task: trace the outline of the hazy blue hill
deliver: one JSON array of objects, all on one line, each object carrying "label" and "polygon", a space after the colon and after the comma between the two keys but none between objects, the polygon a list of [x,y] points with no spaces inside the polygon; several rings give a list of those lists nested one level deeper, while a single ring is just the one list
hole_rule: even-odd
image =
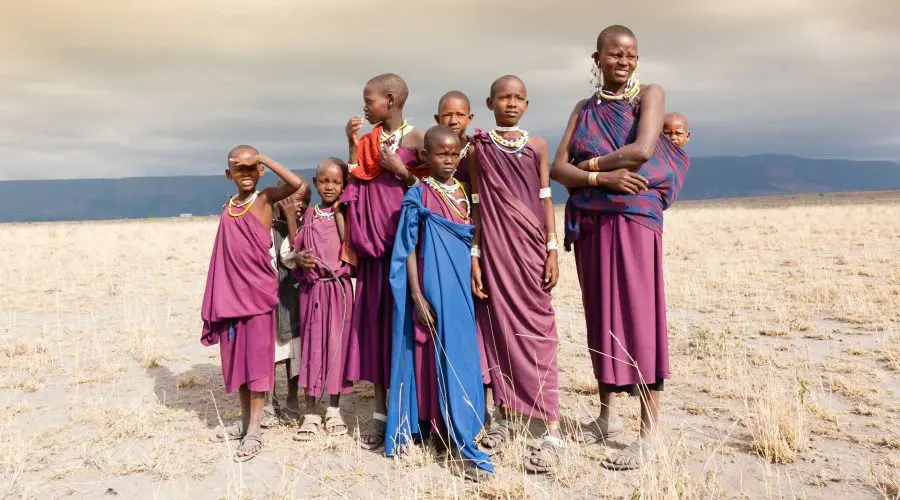
[{"label": "hazy blue hill", "polygon": [[[148,217],[172,217],[184,213],[207,215],[217,213],[235,188],[223,175],[210,176],[160,177],[34,181],[0,181],[0,222],[58,220],[87,220]],[[883,190],[900,190],[900,164],[889,162],[841,160],[815,160],[782,155],[756,155],[744,157],[709,157],[695,158],[680,196],[682,200],[824,192]],[[565,202],[566,192],[560,185],[554,185],[554,199],[558,202]],[[263,185],[275,183],[275,176],[265,176]],[[313,170],[296,171],[311,180]]]}]

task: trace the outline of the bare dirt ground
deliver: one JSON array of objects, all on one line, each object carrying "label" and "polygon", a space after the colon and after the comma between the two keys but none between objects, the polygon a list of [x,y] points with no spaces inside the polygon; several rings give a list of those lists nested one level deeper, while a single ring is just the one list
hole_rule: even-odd
[{"label": "bare dirt ground", "polygon": [[[300,444],[291,439],[297,424],[287,424],[265,432],[266,452],[247,464],[233,463],[229,446],[208,440],[214,426],[239,416],[236,397],[224,395],[217,349],[199,345],[199,307],[216,221],[212,218],[115,222],[0,225],[0,414],[0,497],[86,498],[452,498],[897,498],[900,485],[900,250],[900,194],[881,193],[681,204],[667,213],[665,244],[673,377],[663,394],[666,446],[660,459],[640,472],[614,473],[601,469],[600,460],[631,442],[637,430],[637,400],[620,399],[629,432],[605,446],[569,444],[558,473],[543,478],[525,474],[520,465],[526,441],[519,438],[505,448],[495,480],[482,484],[467,483],[449,473],[444,463],[427,450],[416,448],[397,462],[358,448],[352,436]],[[561,340],[561,400],[569,424],[587,421],[597,410],[597,397],[585,346],[582,308],[572,254],[561,254],[562,280],[555,293]],[[362,385],[341,404],[353,430],[368,421],[373,401],[371,388]]]}]

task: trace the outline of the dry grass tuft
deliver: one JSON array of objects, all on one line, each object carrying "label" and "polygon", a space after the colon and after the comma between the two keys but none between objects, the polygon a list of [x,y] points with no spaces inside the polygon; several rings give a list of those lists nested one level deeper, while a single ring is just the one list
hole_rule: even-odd
[{"label": "dry grass tuft", "polygon": [[762,385],[755,386],[745,396],[745,408],[744,421],[752,437],[752,446],[761,456],[775,463],[793,463],[806,447],[808,442],[807,411],[805,404],[805,389],[796,381],[786,390],[771,368]]}]

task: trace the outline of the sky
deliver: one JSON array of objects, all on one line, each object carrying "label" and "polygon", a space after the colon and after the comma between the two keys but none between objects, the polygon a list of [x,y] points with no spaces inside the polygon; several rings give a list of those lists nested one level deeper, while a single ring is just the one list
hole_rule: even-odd
[{"label": "sky", "polygon": [[511,72],[527,84],[530,106],[521,124],[533,135],[545,136],[554,148],[576,101],[590,94],[590,58],[599,31],[610,23],[631,26],[639,40],[641,82],[662,84],[666,92],[667,108],[689,116],[693,133],[690,155],[703,156],[784,153],[807,157],[900,160],[900,3],[895,0],[635,0],[493,1],[393,0],[389,2],[251,0],[3,0],[0,38],[0,180],[219,174],[225,167],[227,151],[236,144],[249,143],[293,168],[312,168],[323,155],[346,156],[345,120],[361,112],[363,84],[371,77],[388,71],[402,74],[411,90],[405,116],[416,127],[432,126],[438,98],[447,90],[460,89],[472,98],[477,128],[493,126],[484,103],[492,79]]}]

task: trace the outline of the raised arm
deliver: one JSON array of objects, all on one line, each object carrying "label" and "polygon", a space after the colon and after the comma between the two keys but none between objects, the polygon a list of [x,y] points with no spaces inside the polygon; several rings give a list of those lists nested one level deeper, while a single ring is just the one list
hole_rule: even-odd
[{"label": "raised arm", "polygon": [[625,168],[634,170],[638,168],[649,160],[652,156],[663,127],[665,111],[665,96],[662,87],[656,84],[648,84],[641,91],[640,113],[636,140],[609,154],[582,162],[579,167],[592,171],[602,172]]},{"label": "raised arm", "polygon": [[256,156],[256,161],[264,165],[285,181],[284,185],[264,189],[261,193],[270,203],[276,203],[293,194],[299,190],[308,189],[308,184],[302,176],[299,176],[276,161],[263,154]]},{"label": "raised arm", "polygon": [[348,157],[348,164],[355,165],[358,163],[358,155],[359,135],[362,125],[363,118],[359,116],[354,116],[349,119],[345,129],[347,135],[349,152]]},{"label": "raised arm", "polygon": [[648,180],[637,174],[624,169],[611,172],[588,172],[571,163],[569,152],[580,112],[588,100],[581,100],[575,107],[570,117],[565,131],[556,152],[550,175],[553,180],[569,188],[600,186],[613,190],[631,194],[635,194],[646,189]]}]

